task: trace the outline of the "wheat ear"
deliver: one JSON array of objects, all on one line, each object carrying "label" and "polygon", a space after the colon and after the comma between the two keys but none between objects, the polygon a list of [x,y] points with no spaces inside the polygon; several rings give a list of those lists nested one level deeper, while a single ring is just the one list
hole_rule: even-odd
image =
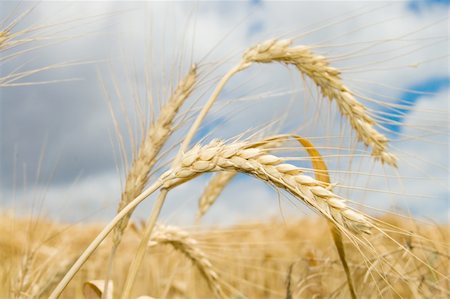
[{"label": "wheat ear", "polygon": [[203,147],[196,145],[188,152],[181,156],[180,162],[169,174],[163,188],[170,189],[181,180],[189,180],[205,172],[226,171],[233,171],[246,173],[268,182],[289,192],[303,201],[342,229],[346,228],[355,233],[368,232],[372,225],[364,215],[348,207],[345,200],[327,189],[327,185],[304,174],[303,170],[291,164],[285,163],[282,158],[267,154],[265,150],[255,147],[250,143],[236,143],[227,145],[217,139]]},{"label": "wheat ear", "polygon": [[341,78],[341,73],[338,69],[331,67],[327,57],[315,54],[308,46],[292,46],[292,39],[278,40],[272,39],[248,49],[243,55],[243,61],[249,65],[252,63],[268,63],[277,62],[295,65],[298,70],[303,74],[307,76],[317,85],[324,96],[336,102],[341,113],[348,118],[351,125],[357,134],[358,140],[363,141],[366,146],[372,148],[372,155],[383,163],[396,167],[396,157],[387,151],[388,139],[374,128],[376,124],[374,120],[369,116],[367,110],[364,105],[357,101],[353,93],[343,82]]},{"label": "wheat ear", "polygon": [[168,244],[178,251],[185,255],[198,269],[210,287],[214,292],[218,298],[225,298],[220,284],[218,275],[211,263],[206,256],[203,251],[199,249],[197,241],[191,237],[188,233],[174,226],[157,225],[148,244],[149,248],[158,244]]},{"label": "wheat ear", "polygon": [[[156,158],[161,149],[173,131],[172,123],[175,117],[182,105],[192,92],[197,79],[197,69],[194,64],[188,73],[185,77],[178,85],[175,91],[171,97],[165,104],[160,111],[158,119],[152,124],[140,146],[137,157],[133,162],[126,179],[125,185],[118,208],[119,212],[132,200],[141,194],[148,181],[148,176],[150,171],[156,162]],[[131,211],[119,224],[114,230],[113,243],[116,248],[120,242],[121,238],[130,218]]]}]

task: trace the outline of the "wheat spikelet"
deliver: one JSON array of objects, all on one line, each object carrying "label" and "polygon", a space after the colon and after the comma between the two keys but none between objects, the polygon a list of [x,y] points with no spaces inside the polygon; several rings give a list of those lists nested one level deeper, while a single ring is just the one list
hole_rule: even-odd
[{"label": "wheat spikelet", "polygon": [[282,158],[267,154],[264,149],[256,148],[251,143],[235,143],[227,145],[217,139],[202,147],[198,145],[182,156],[180,163],[167,173],[163,179],[167,181],[163,187],[170,189],[174,185],[179,184],[179,180],[186,181],[204,172],[223,171],[234,171],[246,173],[273,184],[278,187],[284,189],[302,200],[308,205],[342,228],[346,228],[355,233],[368,232],[372,225],[364,215],[348,207],[345,200],[327,189],[325,184],[305,175],[301,169],[291,164],[285,163]]},{"label": "wheat spikelet", "polygon": [[[148,180],[148,175],[153,166],[156,162],[156,158],[161,149],[173,131],[172,124],[175,117],[180,108],[192,91],[197,80],[197,70],[194,64],[187,75],[178,85],[173,95],[162,108],[157,119],[150,127],[147,134],[141,144],[137,157],[133,162],[126,179],[125,186],[118,208],[119,212],[132,200],[140,194],[141,194]],[[115,229],[113,238],[115,246],[119,243],[129,220],[131,212],[123,219]]]},{"label": "wheat spikelet", "polygon": [[[238,173],[230,171],[231,172],[222,172],[214,175],[208,184],[201,196],[199,200],[197,213],[196,218],[197,222],[201,219],[210,207],[213,205],[224,189],[234,177]],[[270,137],[262,141],[259,147],[263,149],[279,147],[282,143],[284,139],[279,138],[275,137]]]},{"label": "wheat spikelet", "polygon": [[168,244],[185,255],[198,269],[207,282],[211,289],[214,291],[218,298],[224,298],[222,289],[218,279],[218,275],[214,269],[211,263],[206,256],[198,247],[197,241],[191,237],[190,237],[188,233],[178,228],[171,226],[158,225],[155,229],[148,244],[149,248],[158,244]]},{"label": "wheat spikelet", "polygon": [[235,176],[237,172],[228,171],[230,172],[222,172],[215,175],[213,177],[208,184],[201,196],[198,203],[198,208],[196,218],[198,222],[200,219],[215,202],[226,186]]},{"label": "wheat spikelet", "polygon": [[387,151],[388,139],[374,128],[375,122],[368,114],[365,106],[358,102],[355,98],[352,92],[342,81],[339,70],[330,66],[327,58],[313,53],[309,47],[303,46],[298,46],[292,47],[292,39],[278,40],[273,39],[257,45],[247,50],[243,55],[243,60],[246,65],[253,63],[267,63],[278,62],[295,65],[298,70],[310,78],[319,88],[323,95],[331,100],[335,100],[342,114],[348,118],[353,129],[357,132],[358,140],[363,141],[366,146],[372,148],[372,155],[383,163],[396,167],[396,157]]}]

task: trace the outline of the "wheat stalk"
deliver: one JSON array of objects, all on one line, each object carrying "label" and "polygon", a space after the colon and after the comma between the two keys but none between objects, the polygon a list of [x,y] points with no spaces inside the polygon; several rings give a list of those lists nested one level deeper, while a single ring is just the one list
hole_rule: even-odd
[{"label": "wheat stalk", "polygon": [[267,63],[278,62],[295,65],[298,70],[310,78],[319,88],[323,95],[331,100],[335,100],[341,113],[348,118],[351,125],[356,132],[359,140],[372,149],[372,155],[383,163],[396,167],[396,157],[387,151],[388,139],[374,128],[376,124],[374,120],[368,115],[367,110],[364,105],[357,101],[352,92],[343,82],[341,78],[341,73],[338,69],[331,67],[327,57],[315,54],[308,46],[297,46],[293,47],[291,39],[278,40],[274,39],[264,42],[248,49],[243,55],[244,65],[249,65],[253,63]]},{"label": "wheat stalk", "polygon": [[168,244],[185,255],[198,269],[218,298],[225,298],[220,284],[218,275],[211,263],[203,252],[198,247],[197,241],[191,237],[188,233],[178,228],[173,226],[157,225],[148,244],[149,248],[159,244]]},{"label": "wheat stalk", "polygon": [[[138,154],[136,158],[133,162],[126,179],[125,185],[118,208],[118,212],[122,210],[129,202],[141,194],[148,181],[148,176],[150,171],[156,162],[156,158],[161,149],[173,131],[172,123],[177,113],[182,105],[192,92],[197,79],[197,69],[194,64],[188,73],[185,77],[178,85],[172,96],[162,108],[156,121],[152,124],[140,146]],[[118,247],[124,231],[128,223],[131,213],[130,213],[119,223],[114,232],[113,241],[114,247]]]}]

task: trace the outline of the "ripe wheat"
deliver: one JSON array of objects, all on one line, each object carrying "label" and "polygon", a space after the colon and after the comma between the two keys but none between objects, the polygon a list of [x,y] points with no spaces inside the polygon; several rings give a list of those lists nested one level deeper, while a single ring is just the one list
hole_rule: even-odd
[{"label": "ripe wheat", "polygon": [[278,62],[295,65],[299,71],[307,76],[319,87],[322,94],[331,100],[335,100],[341,113],[348,118],[351,125],[355,130],[359,140],[364,142],[365,145],[372,148],[372,155],[383,163],[396,167],[396,157],[387,151],[388,139],[373,128],[376,124],[374,120],[368,115],[367,110],[364,105],[357,101],[352,92],[343,82],[341,78],[341,73],[338,69],[331,67],[327,58],[313,53],[309,47],[305,46],[297,46],[293,47],[291,39],[280,40],[272,39],[248,49],[243,55],[244,66],[254,63],[267,63]]},{"label": "ripe wheat", "polygon": [[327,189],[325,184],[305,175],[301,169],[291,164],[283,163],[283,158],[268,154],[262,149],[256,148],[247,143],[235,143],[227,145],[220,141],[216,140],[203,147],[196,145],[188,152],[183,155],[179,164],[164,175],[165,182],[164,187],[170,189],[174,185],[179,184],[179,180],[189,180],[205,172],[224,171],[234,171],[246,173],[268,182],[291,193],[302,200],[308,205],[342,228],[347,228],[355,233],[368,232],[372,226],[369,220],[362,214],[348,207],[345,200]]},{"label": "ripe wheat", "polygon": [[[148,131],[146,136],[142,142],[136,159],[133,162],[126,179],[124,190],[122,194],[118,209],[120,211],[132,200],[140,194],[141,194],[148,181],[148,176],[150,171],[156,162],[156,158],[161,149],[173,131],[172,123],[177,113],[185,101],[191,93],[197,80],[197,70],[194,64],[184,79],[178,85],[173,95],[162,108],[158,118],[151,126]],[[114,242],[114,246],[117,246],[129,221],[130,213],[119,224],[115,229],[113,238]]]},{"label": "ripe wheat", "polygon": [[219,277],[217,273],[214,269],[211,263],[203,252],[198,248],[198,244],[196,240],[190,237],[188,233],[174,226],[157,225],[148,244],[149,248],[158,244],[168,244],[185,255],[189,259],[190,259],[200,272],[210,287],[214,292],[218,298],[225,298],[219,281]]}]

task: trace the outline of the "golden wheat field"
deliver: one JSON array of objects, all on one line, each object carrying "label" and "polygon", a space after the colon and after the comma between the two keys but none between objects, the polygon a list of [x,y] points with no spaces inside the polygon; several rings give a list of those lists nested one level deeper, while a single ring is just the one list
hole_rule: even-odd
[{"label": "golden wheat field", "polygon": [[1,2],[0,12],[0,298],[83,298],[87,299],[212,298],[450,298],[449,153],[449,2],[423,0],[398,2],[320,1],[228,1],[205,2],[199,1]]}]

